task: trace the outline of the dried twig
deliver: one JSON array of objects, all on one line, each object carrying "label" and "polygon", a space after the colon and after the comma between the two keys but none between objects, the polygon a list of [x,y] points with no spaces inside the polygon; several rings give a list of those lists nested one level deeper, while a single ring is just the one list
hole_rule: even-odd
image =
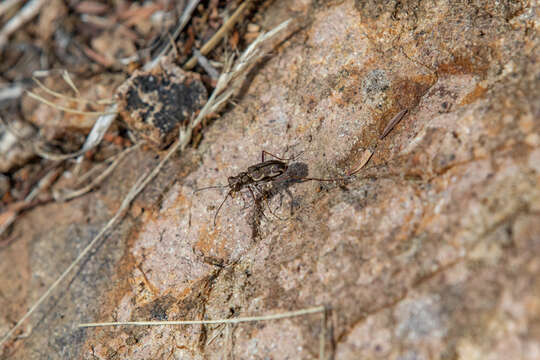
[{"label": "dried twig", "polygon": [[204,69],[209,76],[214,80],[218,79],[219,75],[219,73],[210,63],[207,58],[203,55],[196,49],[194,49],[194,53],[200,66]]},{"label": "dried twig", "polygon": [[94,125],[90,133],[87,137],[83,146],[80,150],[74,153],[70,154],[69,158],[73,157],[78,156],[89,150],[93,148],[99,144],[103,138],[106,132],[116,117],[118,107],[116,103],[109,106],[108,111],[106,114],[100,116]]},{"label": "dried twig", "polygon": [[22,84],[15,83],[10,85],[0,87],[0,102],[2,101],[14,99],[19,98],[22,94],[25,88]]},{"label": "dried twig", "polygon": [[25,5],[24,5],[16,15],[10,19],[0,31],[0,51],[4,48],[10,35],[18,29],[25,23],[37,15],[40,9],[46,2],[46,0],[31,0]]}]

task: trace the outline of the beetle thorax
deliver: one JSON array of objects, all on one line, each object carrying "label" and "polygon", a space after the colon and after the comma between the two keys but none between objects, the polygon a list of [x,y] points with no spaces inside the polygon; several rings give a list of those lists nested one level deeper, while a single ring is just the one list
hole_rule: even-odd
[{"label": "beetle thorax", "polygon": [[251,182],[249,177],[246,172],[243,172],[238,175],[229,177],[228,180],[229,186],[233,192],[237,192],[241,190],[243,186],[244,186]]}]

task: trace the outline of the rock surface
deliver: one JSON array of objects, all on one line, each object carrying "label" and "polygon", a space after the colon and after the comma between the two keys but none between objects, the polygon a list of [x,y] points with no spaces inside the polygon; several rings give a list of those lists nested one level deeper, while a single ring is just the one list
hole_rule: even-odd
[{"label": "rock surface", "polygon": [[[290,36],[258,70],[237,105],[208,128],[199,148],[180,155],[137,199],[126,219],[34,319],[31,336],[12,342],[3,354],[14,359],[62,358],[105,359],[223,359],[231,351],[236,359],[317,359],[321,329],[320,315],[233,326],[231,343],[223,327],[211,326],[78,329],[76,323],[91,321],[213,319],[283,312],[324,304],[328,309],[326,348],[335,359],[540,359],[540,118],[539,9],[530,2],[388,2],[368,1],[294,2],[279,1],[269,8],[264,28],[270,28],[290,16],[311,20],[302,30]],[[15,225],[13,240],[0,249],[0,309],[0,333],[4,333],[67,265],[114,212],[135,177],[155,163],[151,152],[139,152],[121,165],[100,191],[68,203],[47,205],[31,212]],[[365,150],[375,151],[369,163],[347,184],[277,181],[275,195],[258,209],[250,204],[249,193],[226,202],[213,226],[214,213],[227,191],[209,190],[193,193],[195,188],[226,183],[227,178],[258,162],[263,149],[284,158],[301,154],[289,168],[307,170],[312,177],[339,177],[356,168]],[[377,140],[386,123],[404,107],[410,111],[383,141]]]},{"label": "rock surface", "polygon": [[141,70],[135,71],[129,79],[118,89],[117,95],[121,115],[134,134],[158,149],[162,149],[171,144],[178,136],[179,128],[186,125],[193,114],[201,109],[207,98],[206,90],[200,79],[199,74],[186,72],[169,61],[163,61],[154,70],[146,72]]}]

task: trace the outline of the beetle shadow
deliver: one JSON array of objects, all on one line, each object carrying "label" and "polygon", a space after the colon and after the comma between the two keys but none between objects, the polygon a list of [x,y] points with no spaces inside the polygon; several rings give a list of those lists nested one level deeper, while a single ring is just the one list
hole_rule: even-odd
[{"label": "beetle shadow", "polygon": [[[284,221],[288,219],[293,215],[295,206],[299,206],[294,198],[289,188],[295,184],[303,182],[303,178],[307,177],[309,172],[307,164],[300,162],[296,162],[288,165],[287,171],[278,178],[262,187],[255,187],[257,191],[255,197],[251,225],[253,239],[257,238],[259,234],[259,230],[262,218],[268,219],[273,218]],[[276,209],[272,210],[270,206],[270,202],[276,195],[280,195],[280,204],[277,209],[281,208],[283,204],[283,195],[286,194],[290,200],[290,214],[288,218],[283,218],[274,213]]]}]

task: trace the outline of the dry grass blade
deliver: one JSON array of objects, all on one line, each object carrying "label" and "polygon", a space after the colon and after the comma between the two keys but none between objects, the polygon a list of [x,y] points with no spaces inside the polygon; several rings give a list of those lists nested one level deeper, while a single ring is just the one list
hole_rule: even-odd
[{"label": "dry grass blade", "polygon": [[71,113],[82,115],[92,116],[99,115],[106,115],[115,114],[117,113],[112,113],[100,111],[85,111],[68,108],[60,105],[55,104],[36,94],[30,91],[26,91],[27,94],[34,99],[35,99],[52,107],[66,112]]},{"label": "dry grass blade", "polygon": [[[240,18],[240,17],[251,1],[252,0],[246,0],[241,4],[233,14],[210,39],[200,50],[201,55],[207,55],[218,43],[232,28]],[[184,70],[189,70],[193,68],[197,63],[197,57],[194,55],[188,60],[184,66]]]},{"label": "dry grass blade", "polygon": [[62,77],[64,81],[68,84],[77,95],[78,96],[80,96],[80,93],[78,89],[75,85],[70,76],[68,71],[67,70],[63,70],[65,71],[62,71]]},{"label": "dry grass blade", "polygon": [[[95,112],[83,111],[68,108],[55,104],[32,92],[26,91],[29,96],[56,109],[67,112],[88,116],[100,115],[86,139],[85,142],[80,150],[69,154],[58,154],[49,152],[42,148],[42,144],[38,143],[34,145],[34,151],[40,156],[46,159],[58,161],[70,159],[81,155],[99,144],[111,124],[117,115],[117,107],[115,103],[108,107],[108,111]],[[40,87],[53,96],[79,102],[88,103],[89,101],[78,98],[73,98],[60,94],[49,89],[34,77],[34,80]],[[79,92],[66,71],[64,71],[61,76],[71,88],[78,94]]]},{"label": "dry grass blade", "polygon": [[[185,8],[182,15],[179,20],[179,23],[177,27],[171,37],[172,39],[176,39],[186,25],[189,21],[194,11],[198,4],[199,4],[200,0],[190,0],[190,1]],[[154,68],[158,63],[159,59],[167,53],[171,49],[172,45],[168,44],[155,58],[155,59],[144,66],[144,70],[150,70]]]},{"label": "dry grass blade", "polygon": [[[86,99],[79,97],[71,97],[54,91],[45,86],[45,85],[36,78],[34,77],[33,79],[36,84],[43,90],[50,95],[59,98],[79,103],[83,103],[84,104],[89,103],[99,105],[109,105],[115,102],[111,100],[99,100],[95,101]],[[75,90],[76,88],[71,87]],[[78,89],[77,92],[78,94]]]},{"label": "dry grass blade", "polygon": [[48,160],[57,161],[61,161],[73,158],[78,156],[84,154],[85,150],[80,150],[76,152],[72,153],[64,154],[59,154],[48,151],[43,148],[43,144],[39,143],[37,143],[33,145],[34,149],[34,152],[41,157]]},{"label": "dry grass blade", "polygon": [[0,16],[1,16],[10,9],[10,8],[19,3],[23,1],[21,0],[5,0],[1,3],[0,4]]},{"label": "dry grass blade", "polygon": [[81,155],[98,145],[116,116],[117,105],[115,104],[109,108],[110,112],[105,115],[100,116],[94,125],[90,133],[87,137],[84,144],[81,149],[75,152],[66,154],[59,154],[50,152],[44,149],[40,143],[34,144],[34,151],[40,156],[46,159],[59,161],[73,158]]},{"label": "dry grass blade", "polygon": [[211,113],[218,111],[226,102],[239,88],[249,68],[259,60],[263,54],[260,48],[263,43],[285,29],[291,21],[290,19],[282,23],[272,30],[266,33],[261,34],[241,55],[233,66],[231,66],[232,60],[227,62],[222,73],[219,78],[215,89],[211,96],[196,118],[189,127],[193,128],[199,125],[202,120]]},{"label": "dry grass blade", "polygon": [[0,31],[0,50],[4,48],[10,35],[13,33],[28,21],[38,14],[40,9],[46,2],[46,0],[31,0],[21,8],[19,12],[9,20],[6,24]]},{"label": "dry grass blade", "polygon": [[97,187],[102,181],[106,179],[123,159],[131,152],[136,149],[140,147],[142,143],[139,143],[123,151],[119,154],[115,155],[113,160],[111,164],[102,172],[97,176],[93,178],[91,182],[87,185],[79,189],[75,190],[65,190],[61,192],[57,191],[53,193],[53,196],[56,201],[67,201],[72,199],[83,195]]},{"label": "dry grass blade", "polygon": [[[308,308],[295,311],[261,316],[208,320],[196,320],[174,321],[141,321],[119,322],[85,323],[77,325],[82,328],[97,327],[122,326],[155,326],[194,325],[202,325],[225,324],[226,339],[229,339],[231,330],[229,326],[236,324],[250,322],[256,322],[277,320],[295,317],[304,316],[311,314],[319,313],[323,314],[321,321],[321,332],[319,340],[319,360],[325,359],[326,324],[326,308],[323,306]],[[232,352],[232,345],[229,344],[230,348],[227,354]]]},{"label": "dry grass blade", "polygon": [[[179,151],[185,150],[191,140],[192,131],[202,120],[206,116],[233,94],[239,87],[228,89],[229,85],[237,84],[236,81],[246,75],[246,70],[258,60],[264,53],[255,48],[282,30],[289,24],[290,20],[288,20],[266,34],[261,34],[246,50],[239,59],[236,65],[232,67],[232,71],[222,74],[218,81],[218,85],[206,104],[195,119],[190,124],[186,129],[180,131],[179,138],[171,147],[164,157],[151,172],[138,178],[122,202],[115,214],[96,236],[89,243],[75,259],[30,308],[16,324],[4,335],[0,341],[1,347],[14,333],[38,308],[52,293],[61,282],[68,276],[90,251],[117,223],[124,215],[131,203],[135,198],[146,186],[151,181],[158,175],[162,168],[171,157]],[[224,92],[217,101],[218,94]],[[226,98],[222,97],[227,94]]]},{"label": "dry grass blade", "polygon": [[254,322],[276,320],[307,315],[315,313],[325,313],[325,306],[318,306],[316,307],[308,308],[295,311],[269,315],[248,317],[233,318],[209,320],[196,320],[174,321],[142,321],[120,322],[87,323],[79,324],[78,327],[94,327],[117,326],[151,326],[174,325],[197,325],[204,324],[202,325],[223,324],[235,324],[249,322]]}]

